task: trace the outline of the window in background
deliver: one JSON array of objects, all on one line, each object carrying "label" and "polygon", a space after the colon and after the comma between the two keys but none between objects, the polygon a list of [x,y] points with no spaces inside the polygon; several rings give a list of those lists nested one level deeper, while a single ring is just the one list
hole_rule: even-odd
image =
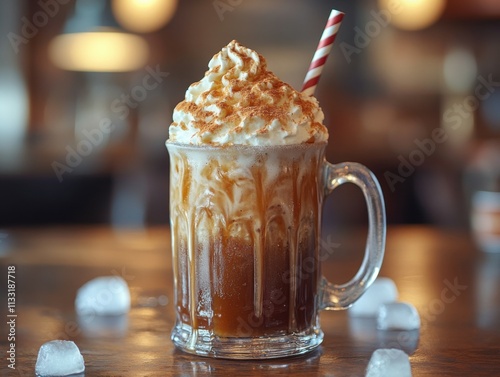
[{"label": "window in background", "polygon": [[[14,170],[21,164],[24,140],[27,129],[28,107],[28,101],[25,81],[21,71],[20,56],[16,51],[9,38],[2,37],[0,40],[0,74],[0,169],[10,171]],[[21,4],[17,2],[0,2],[0,35],[5,36],[18,29],[18,21],[21,17]]]}]

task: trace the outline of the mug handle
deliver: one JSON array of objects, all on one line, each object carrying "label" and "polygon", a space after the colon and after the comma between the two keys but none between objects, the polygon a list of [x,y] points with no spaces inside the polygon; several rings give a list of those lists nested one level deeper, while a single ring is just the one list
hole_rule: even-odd
[{"label": "mug handle", "polygon": [[386,234],[386,222],[383,195],[379,183],[371,171],[361,164],[349,162],[337,164],[331,164],[324,160],[323,176],[326,196],[332,193],[334,189],[343,184],[349,182],[358,186],[362,191],[366,201],[368,212],[369,226],[364,258],[360,268],[357,273],[349,282],[340,285],[332,284],[322,277],[320,283],[320,292],[319,309],[330,310],[337,310],[346,309],[354,303],[376,279],[382,264],[384,254]]}]

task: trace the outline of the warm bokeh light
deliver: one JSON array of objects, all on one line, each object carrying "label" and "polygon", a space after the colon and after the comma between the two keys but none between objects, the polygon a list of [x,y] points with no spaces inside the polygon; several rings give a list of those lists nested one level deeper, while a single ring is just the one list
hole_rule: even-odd
[{"label": "warm bokeh light", "polygon": [[383,10],[390,12],[391,22],[394,25],[399,28],[407,30],[417,30],[425,28],[431,25],[437,21],[443,12],[446,4],[446,0],[399,0],[396,7],[394,4],[394,0],[379,0],[379,7]]},{"label": "warm bokeh light", "polygon": [[167,24],[173,16],[177,7],[177,0],[113,0],[112,5],[112,9],[116,19],[123,27],[131,31],[145,33],[155,31]]},{"label": "warm bokeh light", "polygon": [[65,34],[58,36],[52,41],[49,47],[49,54],[54,64],[63,69],[77,71],[106,72],[123,72],[135,70],[145,65],[148,57],[149,51],[147,43],[139,36],[124,33],[108,31],[97,31],[95,32]]}]

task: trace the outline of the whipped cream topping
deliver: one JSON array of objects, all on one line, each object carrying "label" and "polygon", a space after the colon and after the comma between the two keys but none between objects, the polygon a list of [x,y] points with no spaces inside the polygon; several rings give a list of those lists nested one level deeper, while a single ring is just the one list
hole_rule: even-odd
[{"label": "whipped cream topping", "polygon": [[183,144],[202,145],[251,145],[255,146],[284,145],[321,142],[328,141],[328,129],[322,124],[324,116],[316,99],[300,93],[268,71],[265,59],[256,52],[241,45],[233,40],[210,60],[209,69],[202,80],[191,85],[186,92],[185,99],[176,106],[173,115],[173,121],[169,129],[169,141]]}]

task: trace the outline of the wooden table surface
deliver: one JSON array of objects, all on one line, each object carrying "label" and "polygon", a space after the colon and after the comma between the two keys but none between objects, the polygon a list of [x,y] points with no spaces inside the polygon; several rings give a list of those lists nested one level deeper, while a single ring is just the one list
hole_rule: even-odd
[{"label": "wooden table surface", "polygon": [[[66,339],[75,341],[84,356],[86,367],[85,376],[242,376],[279,375],[322,376],[362,376],[373,350],[383,347],[401,348],[410,354],[413,376],[500,376],[500,255],[488,255],[479,251],[466,233],[447,232],[429,227],[389,227],[385,261],[380,275],[392,278],[397,283],[401,301],[413,302],[420,314],[423,324],[419,332],[392,332],[376,331],[374,320],[349,318],[346,312],[323,312],[320,319],[326,337],[321,348],[305,356],[267,361],[232,361],[197,357],[175,350],[169,338],[174,316],[172,302],[172,279],[168,228],[158,228],[141,231],[114,231],[109,228],[82,228],[78,227],[4,231],[0,240],[1,301],[0,342],[1,347],[0,376],[33,376],[38,349],[44,342],[55,339]],[[128,316],[101,323],[97,321],[90,328],[79,323],[74,311],[74,300],[77,289],[91,278],[103,275],[120,275],[128,282],[132,293],[132,308]],[[364,233],[360,231],[336,236],[330,242],[334,250],[323,266],[324,275],[338,283],[346,281],[360,262]],[[6,364],[7,342],[7,269],[10,264],[16,266],[16,371],[9,369]]]}]

